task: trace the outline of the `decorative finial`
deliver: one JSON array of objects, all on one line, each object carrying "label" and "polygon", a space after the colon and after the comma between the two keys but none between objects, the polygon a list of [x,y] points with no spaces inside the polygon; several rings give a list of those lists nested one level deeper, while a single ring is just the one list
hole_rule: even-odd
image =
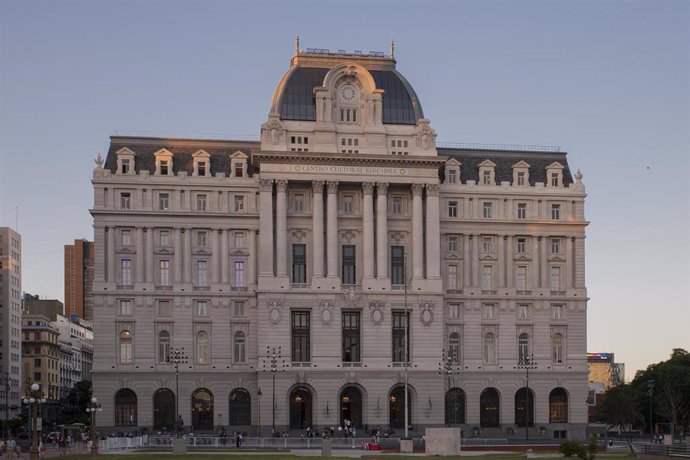
[{"label": "decorative finial", "polygon": [[295,54],[297,54],[299,53],[300,45],[300,39],[299,34],[296,35],[295,44]]},{"label": "decorative finial", "polygon": [[95,165],[96,163],[97,168],[101,169],[103,164],[103,159],[100,153],[99,152],[95,160]]},{"label": "decorative finial", "polygon": [[583,175],[579,169],[578,169],[575,175],[576,180],[577,182],[581,182]]},{"label": "decorative finial", "polygon": [[395,44],[393,39],[391,39],[390,52],[391,58],[394,58],[395,48]]}]

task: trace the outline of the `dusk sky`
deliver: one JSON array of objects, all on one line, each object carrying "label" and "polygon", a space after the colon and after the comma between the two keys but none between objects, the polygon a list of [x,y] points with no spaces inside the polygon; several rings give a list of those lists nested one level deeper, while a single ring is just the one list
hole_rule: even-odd
[{"label": "dusk sky", "polygon": [[296,34],[300,35],[302,48],[388,51],[393,37],[398,68],[414,87],[440,142],[503,144],[557,145],[567,152],[571,171],[582,170],[587,191],[586,218],[592,223],[587,227],[588,351],[615,353],[617,361],[626,363],[627,379],[650,363],[667,359],[674,347],[690,348],[690,12],[689,1],[531,1],[363,2],[97,1],[0,1],[0,226],[19,226],[23,241],[23,291],[63,300],[63,245],[79,238],[93,239],[91,175],[96,155],[107,151],[110,134],[128,134],[258,139],[260,124],[266,120],[273,90],[290,63]]}]

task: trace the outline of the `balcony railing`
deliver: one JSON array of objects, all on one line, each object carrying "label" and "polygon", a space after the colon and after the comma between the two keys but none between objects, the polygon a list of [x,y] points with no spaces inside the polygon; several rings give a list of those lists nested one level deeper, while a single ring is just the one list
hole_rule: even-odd
[{"label": "balcony railing", "polygon": [[517,290],[516,293],[518,295],[530,295],[533,293],[529,290]]},{"label": "balcony railing", "polygon": [[245,292],[249,289],[245,286],[232,286],[231,289],[231,291],[236,292]]},{"label": "balcony railing", "polygon": [[566,291],[556,291],[552,290],[551,293],[552,296],[564,296],[566,295]]}]

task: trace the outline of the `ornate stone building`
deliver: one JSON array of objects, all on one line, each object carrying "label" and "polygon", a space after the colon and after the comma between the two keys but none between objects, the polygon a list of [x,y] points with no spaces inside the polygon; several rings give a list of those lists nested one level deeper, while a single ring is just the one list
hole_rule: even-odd
[{"label": "ornate stone building", "polygon": [[[407,370],[412,430],[448,423],[489,436],[515,433],[527,422],[537,437],[583,436],[587,393],[584,187],[579,172],[573,181],[565,153],[552,149],[440,148],[418,98],[390,55],[297,51],[277,87],[258,142],[113,136],[106,160],[98,159],[93,175],[95,244],[95,359],[93,373],[96,396],[105,404],[98,425],[120,429],[171,426],[179,396],[179,413],[194,432],[221,428],[270,431],[336,425],[347,419],[358,427],[404,427],[404,383]],[[168,362],[172,348],[183,348],[189,360],[179,365],[179,395],[174,364]],[[525,386],[527,361],[530,366],[528,390]]]}]

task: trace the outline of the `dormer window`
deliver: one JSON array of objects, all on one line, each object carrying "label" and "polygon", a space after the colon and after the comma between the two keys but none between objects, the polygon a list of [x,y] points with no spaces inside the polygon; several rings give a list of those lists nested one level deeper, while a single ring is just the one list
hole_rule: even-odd
[{"label": "dormer window", "polygon": [[232,177],[240,178],[247,177],[247,155],[240,151],[238,151],[231,155],[230,154],[231,173]]},{"label": "dormer window", "polygon": [[123,159],[121,162],[121,174],[129,174],[131,166],[130,164],[130,160],[128,159]]},{"label": "dormer window", "polygon": [[455,159],[451,158],[446,163],[446,178],[445,182],[449,184],[456,184],[460,182],[460,169],[461,163]]},{"label": "dormer window", "polygon": [[526,183],[526,173],[523,171],[521,171],[517,173],[517,185],[520,186],[524,186]]},{"label": "dormer window", "polygon": [[490,185],[491,183],[491,172],[487,170],[484,170],[482,176],[482,183],[485,185]]},{"label": "dormer window", "polygon": [[546,168],[547,182],[547,186],[553,188],[559,188],[563,186],[563,171],[564,167],[558,162],[554,162],[549,165]]},{"label": "dormer window", "polygon": [[238,163],[234,165],[234,169],[233,173],[234,177],[244,177],[244,170],[243,165],[242,165]]},{"label": "dormer window", "polygon": [[169,164],[167,160],[163,161],[161,161],[160,168],[160,174],[163,175],[168,175],[169,173]]},{"label": "dormer window", "polygon": [[155,158],[156,172],[155,174],[158,175],[169,176],[173,174],[172,169],[172,165],[173,153],[165,149],[160,149],[154,153]]},{"label": "dormer window", "polygon": [[193,159],[193,176],[205,177],[211,175],[210,166],[210,154],[209,154],[203,150],[199,150],[192,155]]},{"label": "dormer window", "polygon": [[490,160],[487,159],[479,164],[479,176],[480,184],[485,185],[495,185],[495,170],[496,164]]},{"label": "dormer window", "polygon": [[551,174],[550,181],[550,185],[553,187],[559,187],[560,185],[559,177],[558,173],[552,172]]},{"label": "dormer window", "polygon": [[197,175],[200,176],[206,176],[207,167],[207,163],[205,162],[200,161],[197,165]]},{"label": "dormer window", "polygon": [[129,175],[134,175],[135,173],[134,169],[135,163],[135,152],[126,147],[124,147],[116,152],[117,161],[117,165],[116,174]]},{"label": "dormer window", "polygon": [[529,185],[529,171],[530,165],[524,161],[520,161],[512,166],[513,172],[513,186],[525,187]]}]

